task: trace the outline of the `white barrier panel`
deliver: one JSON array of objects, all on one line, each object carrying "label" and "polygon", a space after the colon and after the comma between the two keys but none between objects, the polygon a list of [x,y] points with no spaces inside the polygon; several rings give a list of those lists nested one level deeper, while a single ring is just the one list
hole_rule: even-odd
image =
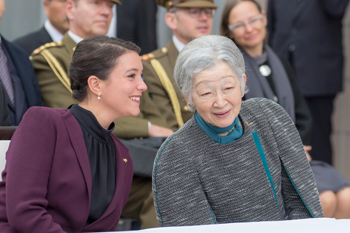
[{"label": "white barrier panel", "polygon": [[[138,231],[136,232],[145,233],[198,233],[196,232],[205,233],[234,233],[232,232],[243,233],[309,233],[313,232],[322,233],[350,233],[350,220],[337,220],[329,218],[316,218],[314,219],[291,220],[285,221],[254,222],[242,223],[219,224],[211,225],[194,226],[182,227],[167,227],[147,229]],[[135,233],[135,231],[126,231],[124,232]]]},{"label": "white barrier panel", "polygon": [[[6,152],[8,149],[10,142],[10,140],[0,140],[0,173],[4,170],[6,161],[5,158]],[[1,177],[0,175],[0,179],[1,181]]]}]

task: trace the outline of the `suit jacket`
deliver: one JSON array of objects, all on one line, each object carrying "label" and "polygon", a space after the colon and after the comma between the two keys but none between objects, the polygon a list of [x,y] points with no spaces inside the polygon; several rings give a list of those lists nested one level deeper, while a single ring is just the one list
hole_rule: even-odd
[{"label": "suit jacket", "polygon": [[[72,58],[74,50],[77,44],[70,36],[66,33],[61,42],[54,43],[50,43],[42,47],[31,56],[32,61],[39,83],[45,106],[56,108],[66,108],[76,102],[72,97],[71,91],[67,89],[58,78],[50,66],[42,55],[43,50],[48,50],[56,59],[63,70],[67,75]],[[146,90],[142,95],[140,107],[140,114],[136,117],[129,117],[121,118],[115,121],[115,130],[112,132],[119,137],[123,138],[148,137],[148,124],[149,120],[153,124],[166,127],[166,123],[164,117],[159,112],[157,108],[150,98]]]},{"label": "suit jacket", "polygon": [[141,47],[141,54],[148,53],[156,49],[157,47],[156,25],[157,3],[153,0],[128,0],[123,2],[123,4],[117,7],[117,37],[126,40],[131,41]]},{"label": "suit jacket", "polygon": [[342,90],[343,66],[342,29],[342,19],[349,0],[304,0],[300,1],[282,0],[268,0],[268,19],[269,43],[276,53],[284,56],[290,60],[295,69],[297,81],[302,93],[307,96],[333,95]]},{"label": "suit jacket", "polygon": [[13,41],[13,43],[23,48],[26,52],[28,56],[30,56],[34,50],[42,45],[47,44],[45,43],[54,42],[45,28],[44,25],[42,28],[36,31],[23,36]]},{"label": "suit jacket", "polygon": [[[8,53],[9,57],[14,65],[22,85],[26,101],[26,106],[30,107],[35,106],[41,106],[43,105],[41,97],[40,89],[38,83],[38,81],[34,72],[33,67],[27,55],[23,49],[7,41],[5,38],[1,37],[2,43]],[[12,122],[12,125],[17,125],[21,119],[23,115],[16,115],[17,122]],[[17,102],[17,107],[21,106]]]},{"label": "suit jacket", "polygon": [[158,108],[161,113],[165,117],[169,128],[175,131],[179,128],[179,126],[175,115],[174,108],[167,92],[164,88],[157,73],[151,64],[151,60],[154,59],[158,60],[166,72],[169,79],[175,90],[178,99],[180,104],[181,112],[182,117],[184,122],[188,121],[192,117],[193,113],[187,108],[187,103],[180,90],[177,86],[175,82],[174,75],[174,71],[176,59],[179,53],[172,40],[166,45],[166,47],[156,50],[149,54],[142,56],[144,70],[143,71],[144,78],[146,83],[148,87],[148,90],[153,100],[156,104]]},{"label": "suit jacket", "polygon": [[2,84],[0,82],[0,126],[7,126],[11,125],[7,103],[6,92]]},{"label": "suit jacket", "polygon": [[89,160],[83,135],[80,125],[68,109],[56,109],[40,107],[33,107],[27,111],[22,122],[13,135],[6,157],[7,161],[0,184],[0,226],[1,232],[53,232],[57,233],[66,232],[88,232],[116,230],[122,209],[127,200],[132,181],[133,167],[131,159],[127,149],[115,136],[111,135],[115,146],[116,156],[116,187],[114,197],[101,218],[89,225],[85,226],[89,214],[92,184],[92,180]]}]

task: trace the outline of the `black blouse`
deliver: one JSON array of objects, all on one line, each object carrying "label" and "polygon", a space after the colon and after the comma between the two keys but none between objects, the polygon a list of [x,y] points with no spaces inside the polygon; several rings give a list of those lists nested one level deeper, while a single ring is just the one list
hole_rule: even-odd
[{"label": "black blouse", "polygon": [[104,129],[99,123],[93,114],[89,111],[77,105],[72,105],[68,108],[81,126],[85,142],[90,164],[92,180],[91,202],[89,216],[86,225],[90,224],[100,218],[103,214],[112,200],[115,192],[116,182],[116,165],[114,144],[110,135],[114,128],[114,122],[109,126],[108,130]]}]

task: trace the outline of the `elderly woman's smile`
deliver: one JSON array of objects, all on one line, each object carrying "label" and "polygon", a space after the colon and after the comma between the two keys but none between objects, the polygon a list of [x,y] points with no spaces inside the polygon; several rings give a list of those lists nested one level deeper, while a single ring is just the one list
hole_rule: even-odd
[{"label": "elderly woman's smile", "polygon": [[193,88],[191,92],[193,103],[198,113],[203,119],[203,120],[212,125],[218,127],[226,127],[232,124],[234,120],[239,114],[241,106],[241,96],[242,98],[241,86],[236,74],[226,62],[218,62],[213,66],[209,67],[194,75],[193,82]]}]

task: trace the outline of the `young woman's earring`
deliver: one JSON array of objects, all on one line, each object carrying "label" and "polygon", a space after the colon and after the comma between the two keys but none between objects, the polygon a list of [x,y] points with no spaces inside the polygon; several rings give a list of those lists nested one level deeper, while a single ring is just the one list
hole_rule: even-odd
[{"label": "young woman's earring", "polygon": [[100,100],[101,99],[100,94],[99,92],[97,99]]}]

